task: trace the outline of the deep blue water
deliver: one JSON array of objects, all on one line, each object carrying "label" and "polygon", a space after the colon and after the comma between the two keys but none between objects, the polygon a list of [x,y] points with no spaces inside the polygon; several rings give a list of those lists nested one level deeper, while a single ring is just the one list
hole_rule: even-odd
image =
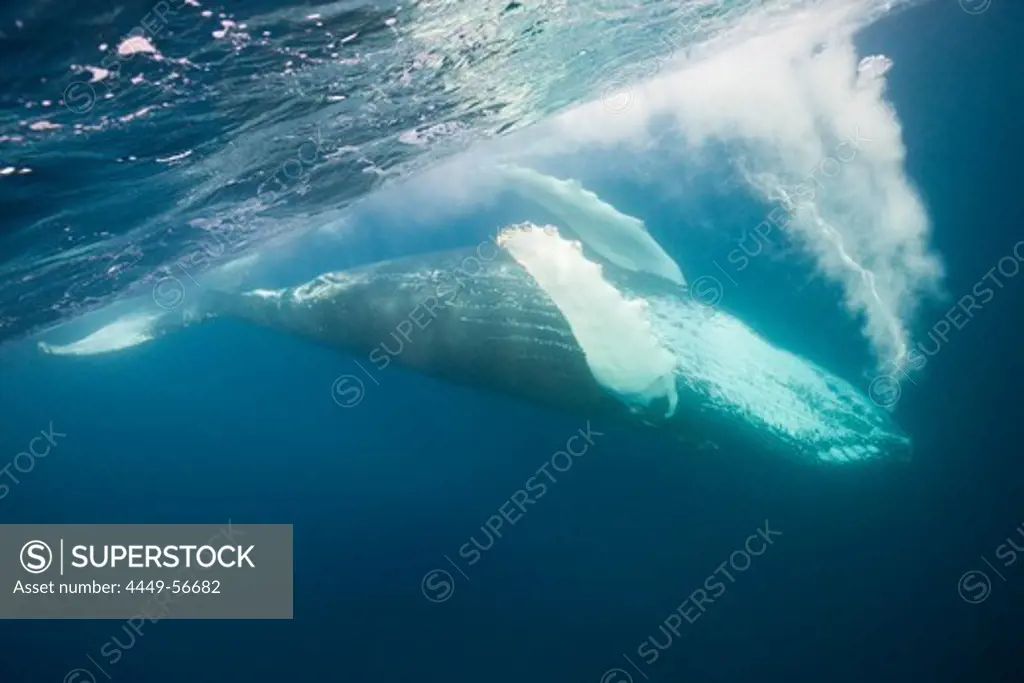
[{"label": "deep blue water", "polygon": [[[745,453],[694,452],[616,424],[598,424],[595,445],[472,567],[457,556],[462,545],[585,421],[387,368],[359,406],[345,410],[331,401],[331,381],[352,368],[352,358],[282,335],[223,320],[123,354],[56,362],[15,344],[0,354],[0,455],[11,455],[49,422],[67,437],[0,502],[0,522],[294,523],[295,617],[293,621],[163,621],[149,625],[115,664],[98,653],[114,637],[130,642],[119,621],[3,622],[0,682],[55,682],[79,666],[106,680],[87,657],[97,659],[114,682],[366,680],[625,682],[601,677],[615,667],[628,671],[634,682],[830,681],[1018,681],[1024,679],[1024,557],[996,576],[983,564],[1011,536],[1024,548],[1024,475],[1020,439],[1024,276],[1017,276],[941,348],[922,375],[904,386],[895,416],[916,441],[912,462],[883,470],[813,468]],[[1024,236],[1020,175],[1024,7],[1002,0],[981,15],[968,15],[953,1],[941,0],[876,23],[858,37],[865,53],[885,51],[898,66],[890,76],[890,95],[903,123],[908,172],[925,200],[934,228],[933,244],[946,260],[945,298],[917,314],[922,335]],[[816,278],[808,286],[764,287],[779,266],[765,261],[725,296],[729,308],[782,343],[866,385],[857,325],[835,309],[836,292]],[[663,620],[765,523],[782,534],[649,665],[636,652],[649,635],[664,643]],[[411,252],[473,241],[472,225],[456,224],[444,235],[418,236],[400,247]],[[420,582],[434,568],[453,572],[455,593],[440,605],[425,599]],[[961,598],[957,582],[970,569],[990,572],[992,593],[978,605]],[[677,238],[662,241],[690,274],[711,267]],[[601,189],[619,205],[645,204],[643,188],[627,184]],[[645,208],[653,232],[673,215],[667,202]],[[400,245],[379,237],[361,251],[380,259]],[[456,558],[468,579],[452,569],[444,556]]]}]

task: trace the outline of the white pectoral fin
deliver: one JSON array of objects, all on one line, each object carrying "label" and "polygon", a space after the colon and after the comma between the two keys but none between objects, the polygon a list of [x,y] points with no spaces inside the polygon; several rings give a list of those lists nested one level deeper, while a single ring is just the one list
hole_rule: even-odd
[{"label": "white pectoral fin", "polygon": [[533,278],[563,314],[584,354],[595,379],[609,392],[635,411],[647,412],[656,403],[664,408],[664,416],[670,416],[675,412],[678,400],[675,378],[676,358],[662,344],[652,331],[644,301],[627,297],[603,277],[601,266],[585,257],[579,244],[562,238],[555,227],[523,224],[504,228],[497,241]]},{"label": "white pectoral fin", "polygon": [[513,165],[501,165],[500,169],[517,193],[545,208],[559,219],[559,224],[573,233],[589,248],[606,261],[625,269],[653,274],[681,285],[685,285],[685,279],[678,265],[660,246],[649,233],[640,219],[624,214],[581,185],[578,180],[563,180],[543,174],[531,169]]}]

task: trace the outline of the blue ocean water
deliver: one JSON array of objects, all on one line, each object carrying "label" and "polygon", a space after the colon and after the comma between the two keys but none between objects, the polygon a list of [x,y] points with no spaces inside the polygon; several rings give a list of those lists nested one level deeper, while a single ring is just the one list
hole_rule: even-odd
[{"label": "blue ocean water", "polygon": [[[72,196],[114,179],[77,180],[69,167],[56,177],[41,163],[37,172],[0,178],[5,269],[0,320],[12,320],[0,357],[0,466],[51,425],[57,445],[0,498],[1,523],[291,523],[295,528],[293,621],[158,621],[132,635],[120,621],[4,621],[0,681],[258,681],[344,678],[631,683],[649,681],[830,680],[1015,681],[1024,674],[1021,650],[1024,580],[1021,560],[1005,566],[995,553],[1011,539],[1024,548],[1024,472],[1019,457],[1023,277],[1000,275],[990,300],[961,327],[954,326],[921,373],[900,377],[894,416],[915,441],[912,460],[886,469],[822,468],[730,450],[696,451],[622,425],[593,423],[594,445],[471,565],[460,550],[500,508],[587,421],[430,379],[393,366],[375,376],[358,405],[345,408],[332,399],[332,381],[353,370],[354,358],[289,336],[225,319],[117,354],[66,359],[39,355],[31,335],[57,322],[53,296],[26,292],[68,292],[66,270],[34,270],[55,225],[35,222],[68,208]],[[1024,238],[1017,163],[1024,139],[1020,128],[1023,7],[1005,0],[972,14],[982,3],[935,0],[884,17],[856,34],[858,53],[890,56],[887,97],[899,115],[907,170],[932,220],[931,245],[944,261],[943,293],[924,301],[914,316],[913,338],[935,349],[934,325]],[[562,175],[584,177],[601,198],[643,220],[691,280],[712,273],[743,231],[676,230],[683,221],[756,225],[764,209],[732,184],[690,179],[688,167],[667,168],[657,145],[629,157],[615,149],[560,160]],[[726,286],[721,304],[780,345],[807,356],[868,390],[875,374],[861,322],[842,308],[843,291],[790,244],[781,244]],[[416,217],[372,205],[343,224],[340,246],[314,234],[315,253],[286,258],[265,286],[301,281],[315,273],[404,254],[473,244],[518,213],[516,199],[505,197],[454,216]],[[726,589],[692,621],[665,621],[754,535],[773,540],[745,569],[718,576]],[[115,204],[73,220],[72,229],[98,234],[147,210],[123,183]],[[276,203],[283,232],[301,223],[303,207],[336,190],[313,181],[310,189]],[[184,250],[173,229],[153,235],[133,269],[172,262]],[[109,278],[77,287],[83,310],[132,288]],[[93,137],[66,154],[102,158],[111,152]],[[179,210],[215,214],[231,195]],[[649,180],[676,172],[685,197]],[[983,594],[962,577],[979,570],[992,582]],[[34,194],[47,183],[65,188],[52,200]],[[651,167],[598,174],[626,160]],[[108,245],[111,236],[66,245]],[[43,155],[59,168],[60,146]],[[161,187],[138,193],[154,202]]]}]

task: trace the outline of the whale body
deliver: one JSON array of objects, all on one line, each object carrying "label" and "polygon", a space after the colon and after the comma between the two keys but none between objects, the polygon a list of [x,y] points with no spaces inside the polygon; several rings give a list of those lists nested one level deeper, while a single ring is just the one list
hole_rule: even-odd
[{"label": "whale body", "polygon": [[[321,275],[296,287],[235,293],[207,292],[195,306],[158,315],[144,313],[65,346],[39,345],[48,353],[76,355],[120,349],[157,338],[185,325],[228,316],[296,334],[353,354],[359,362],[382,370],[393,363],[454,383],[479,388],[593,418],[619,419],[660,430],[688,443],[748,448],[792,456],[814,463],[848,463],[908,456],[911,442],[887,413],[851,384],[808,361],[774,346],[727,312],[711,310],[689,297],[686,288],[660,277],[588,261],[550,228],[542,234],[534,226],[503,233],[514,237],[486,247],[426,254]],[[111,328],[121,336],[111,343]]]}]

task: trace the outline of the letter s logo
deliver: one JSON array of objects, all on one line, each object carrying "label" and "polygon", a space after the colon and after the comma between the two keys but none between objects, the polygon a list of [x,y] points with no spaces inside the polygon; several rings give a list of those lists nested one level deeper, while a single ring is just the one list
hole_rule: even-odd
[{"label": "letter s logo", "polygon": [[97,98],[95,90],[89,82],[80,81],[70,84],[65,90],[63,96],[64,102],[68,109],[74,113],[79,114],[86,113],[92,109]]},{"label": "letter s logo", "polygon": [[49,568],[52,563],[53,555],[51,550],[47,544],[41,541],[33,540],[25,544],[22,548],[20,554],[20,560],[23,567],[26,571],[32,574],[39,574],[44,572]]}]

